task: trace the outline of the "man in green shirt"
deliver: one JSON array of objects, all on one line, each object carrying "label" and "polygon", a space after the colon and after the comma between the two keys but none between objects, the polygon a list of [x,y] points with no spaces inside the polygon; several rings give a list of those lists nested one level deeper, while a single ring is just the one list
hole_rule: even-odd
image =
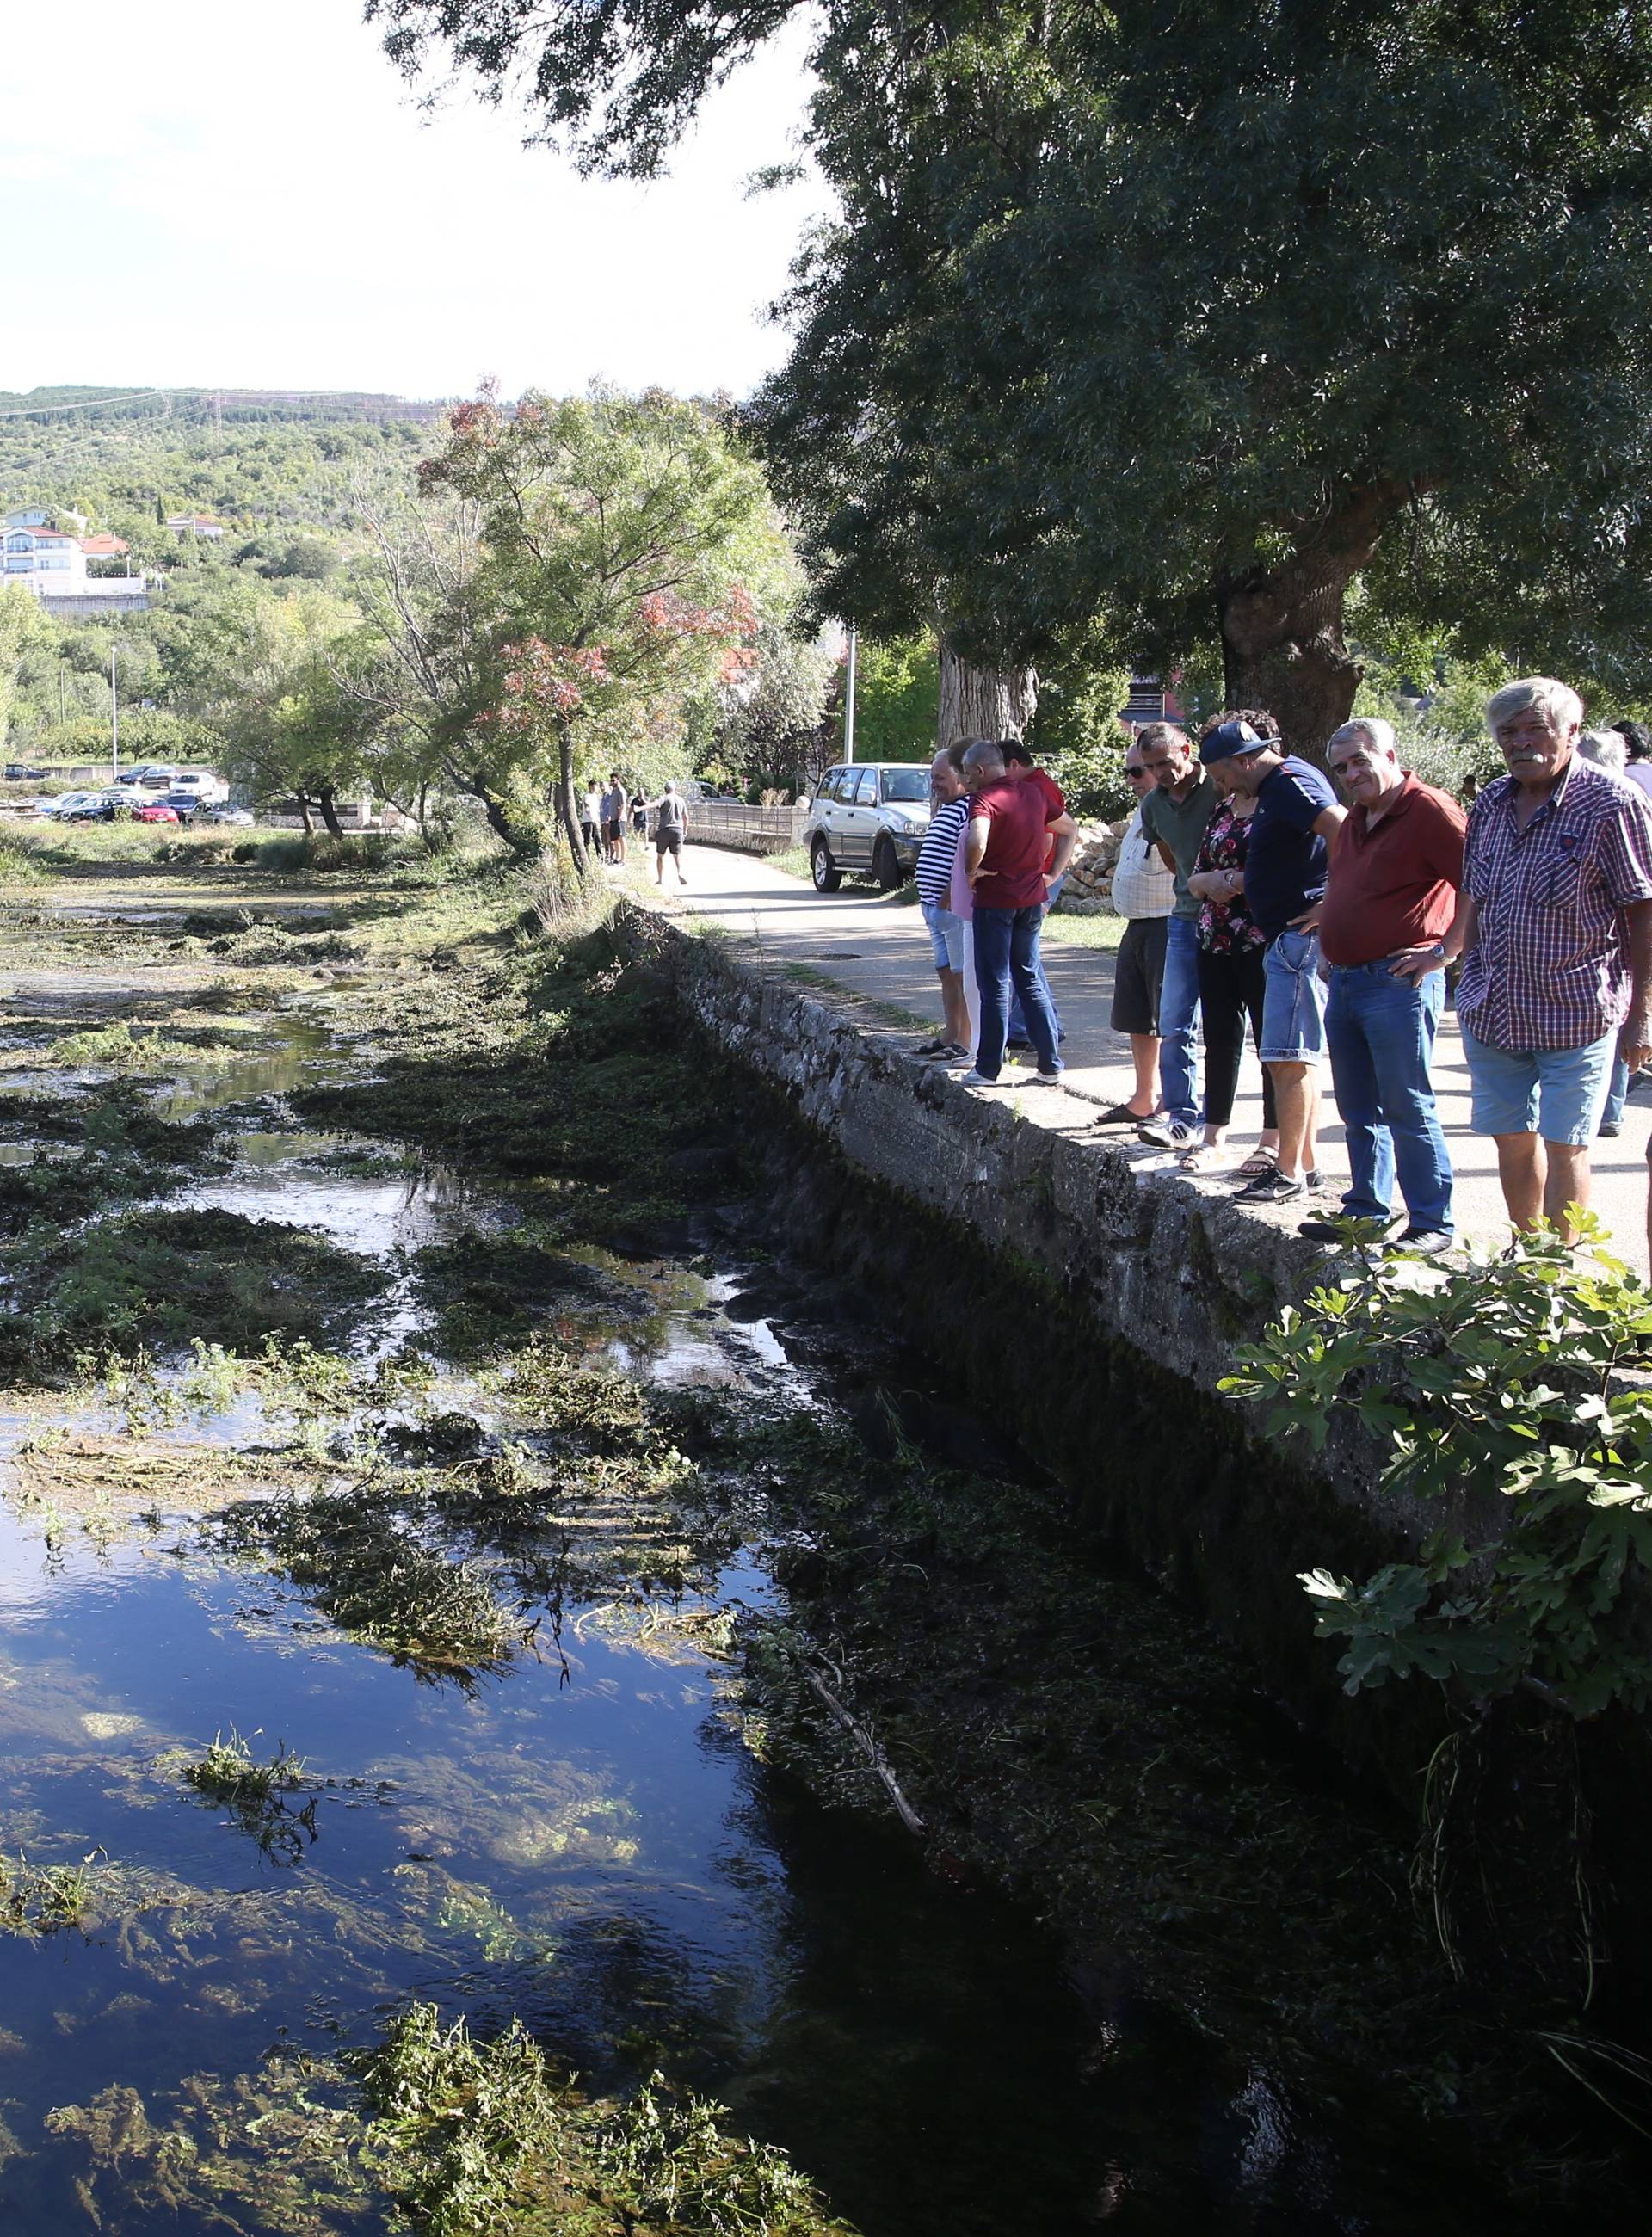
[{"label": "man in green shirt", "polygon": [[1141,827],[1174,875],[1174,905],[1168,927],[1160,1009],[1161,1113],[1139,1127],[1140,1137],[1160,1146],[1184,1149],[1202,1139],[1198,1059],[1199,1023],[1197,923],[1200,902],[1188,891],[1188,881],[1219,798],[1213,781],[1199,765],[1194,748],[1184,731],[1167,723],[1144,725],[1135,739],[1142,765],[1156,781],[1140,806]]}]

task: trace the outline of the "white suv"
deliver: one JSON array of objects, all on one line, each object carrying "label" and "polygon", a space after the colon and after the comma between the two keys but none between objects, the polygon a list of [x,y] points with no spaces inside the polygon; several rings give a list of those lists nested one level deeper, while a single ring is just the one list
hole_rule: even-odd
[{"label": "white suv", "polygon": [[803,834],[815,889],[824,894],[837,890],[846,872],[869,873],[886,891],[899,885],[914,870],[930,815],[929,766],[926,762],[875,762],[836,765],[820,778],[805,820]]}]

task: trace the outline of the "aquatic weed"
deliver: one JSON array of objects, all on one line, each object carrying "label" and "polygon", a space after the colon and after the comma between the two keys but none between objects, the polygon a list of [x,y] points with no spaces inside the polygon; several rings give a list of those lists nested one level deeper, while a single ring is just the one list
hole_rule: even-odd
[{"label": "aquatic weed", "polygon": [[279,1789],[292,1789],[304,1784],[305,1759],[288,1749],[284,1740],[278,1741],[276,1753],[268,1763],[255,1759],[246,1739],[232,1726],[227,1740],[221,1730],[201,1758],[185,1766],[182,1773],[188,1785],[216,1801],[237,1805],[263,1804]]},{"label": "aquatic weed", "polygon": [[93,1890],[93,1864],[102,1851],[96,1849],[73,1865],[39,1866],[30,1863],[21,1849],[13,1860],[0,1857],[0,1927],[13,1933],[46,1937],[62,1929],[81,1924]]}]

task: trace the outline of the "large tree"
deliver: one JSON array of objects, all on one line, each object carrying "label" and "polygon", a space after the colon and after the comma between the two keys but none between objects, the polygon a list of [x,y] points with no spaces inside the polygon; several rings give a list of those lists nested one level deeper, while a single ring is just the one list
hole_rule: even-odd
[{"label": "large tree", "polygon": [[[1652,16],[1606,0],[1140,0],[913,6],[829,0],[818,10],[809,144],[842,200],[842,217],[806,248],[788,306],[796,347],[761,407],[769,455],[811,540],[823,597],[873,630],[938,617],[956,650],[1010,668],[1105,614],[1119,646],[1160,663],[1219,634],[1231,699],[1273,706],[1294,745],[1315,748],[1351,706],[1360,669],[1345,637],[1345,602],[1357,580],[1387,612],[1455,627],[1461,641],[1629,683],[1652,671],[1642,593],[1652,557]],[[706,91],[796,10],[700,0],[550,0],[531,10],[478,0],[374,0],[409,68],[439,49],[496,90],[519,76],[549,133],[565,135],[588,166],[650,174]]]}]

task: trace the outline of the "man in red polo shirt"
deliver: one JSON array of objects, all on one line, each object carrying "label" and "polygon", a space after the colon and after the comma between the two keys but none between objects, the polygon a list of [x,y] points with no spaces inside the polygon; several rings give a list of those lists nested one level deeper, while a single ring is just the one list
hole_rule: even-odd
[{"label": "man in red polo shirt", "polygon": [[[1336,1099],[1345,1131],[1351,1178],[1341,1214],[1392,1225],[1391,1202],[1397,1177],[1409,1218],[1399,1248],[1435,1256],[1453,1242],[1452,1171],[1432,1089],[1430,1062],[1444,991],[1444,966],[1457,949],[1465,816],[1455,801],[1401,769],[1391,725],[1379,719],[1356,719],[1336,731],[1326,748],[1326,764],[1351,805],[1332,844],[1327,886],[1317,921],[1321,953],[1332,973],[1325,1030]],[[1299,1231],[1323,1239],[1338,1239],[1332,1222],[1310,1218]]]},{"label": "man in red polo shirt", "polygon": [[[1059,834],[1070,829],[1076,835],[1077,826],[1067,815],[1064,793],[1049,773],[1038,766],[1032,750],[1019,739],[1006,738],[1000,741],[1008,782],[1035,789],[1043,799],[1047,843],[1045,868],[1047,882],[1045,914],[1054,906],[1064,881],[1064,872],[1057,875],[1054,868]],[[1011,1049],[1026,1048],[1031,1045],[1019,997],[1013,988],[1008,1046]],[[1064,1037],[1041,953],[1037,967],[1039,978],[1056,1019],[1058,1042]]]},{"label": "man in red polo shirt", "polygon": [[1012,1083],[1057,1086],[1061,1070],[1054,1013],[1038,973],[1040,928],[1051,879],[1063,872],[1074,842],[1074,827],[1058,832],[1049,874],[1044,800],[1036,787],[1008,782],[1001,748],[995,742],[975,741],[964,751],[964,775],[970,788],[969,819],[966,833],[966,868],[974,899],[972,933],[981,1006],[980,1032],[975,1066],[964,1082],[974,1086],[998,1085],[1007,1041],[1011,984],[1019,995],[1039,1063],[1034,1080],[1013,1074]]}]

